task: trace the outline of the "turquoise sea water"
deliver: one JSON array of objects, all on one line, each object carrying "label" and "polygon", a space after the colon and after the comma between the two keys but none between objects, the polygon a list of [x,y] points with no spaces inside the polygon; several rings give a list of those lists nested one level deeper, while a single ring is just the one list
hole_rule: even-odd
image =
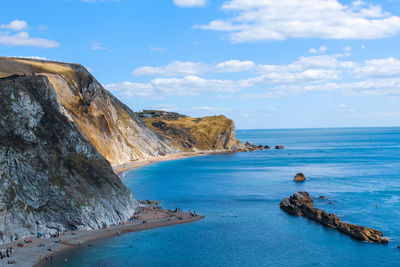
[{"label": "turquoise sea water", "polygon": [[[68,256],[70,262],[59,266],[354,266],[400,266],[400,214],[400,128],[359,128],[352,129],[256,130],[238,130],[237,135],[240,140],[273,146],[279,144],[285,145],[286,149],[206,156],[159,163],[133,170],[125,175],[123,180],[131,189],[137,199],[161,199],[164,207],[190,209],[205,215],[205,219],[194,223],[138,232],[95,242],[94,246],[81,249]],[[279,201],[300,190],[309,191],[317,207],[338,214],[343,221],[363,225],[381,230],[391,240],[388,245],[373,244],[356,241],[345,235],[303,218],[290,216],[279,209]],[[302,172],[309,178],[303,183],[293,183],[293,177],[298,172]],[[322,194],[329,199],[317,199]]]}]

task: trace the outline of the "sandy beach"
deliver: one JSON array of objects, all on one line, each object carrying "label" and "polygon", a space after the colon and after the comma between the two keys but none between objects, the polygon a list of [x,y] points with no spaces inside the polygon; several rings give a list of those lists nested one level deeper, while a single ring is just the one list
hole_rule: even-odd
[{"label": "sandy beach", "polygon": [[[8,260],[15,261],[12,266],[51,266],[51,261],[62,256],[62,252],[69,249],[73,249],[82,246],[88,246],[90,241],[119,235],[125,233],[138,231],[168,226],[172,225],[188,223],[203,219],[203,216],[181,211],[176,212],[159,208],[147,207],[141,207],[135,217],[136,219],[132,222],[127,222],[123,224],[112,226],[106,229],[73,231],[68,232],[56,238],[44,238],[30,237],[25,238],[26,241],[31,240],[31,243],[27,243],[23,240],[18,240],[11,243],[1,245],[0,249],[12,247],[14,251],[11,257],[6,257],[0,261],[0,266],[8,266]],[[22,243],[23,247],[18,246],[18,243]]]},{"label": "sandy beach", "polygon": [[236,151],[226,150],[214,150],[212,151],[204,151],[188,152],[184,152],[165,155],[166,156],[161,156],[153,157],[149,159],[133,161],[123,164],[115,166],[113,166],[114,171],[118,174],[120,175],[129,170],[143,166],[156,163],[165,161],[182,159],[192,157],[203,156],[207,155],[212,154],[231,153]]}]

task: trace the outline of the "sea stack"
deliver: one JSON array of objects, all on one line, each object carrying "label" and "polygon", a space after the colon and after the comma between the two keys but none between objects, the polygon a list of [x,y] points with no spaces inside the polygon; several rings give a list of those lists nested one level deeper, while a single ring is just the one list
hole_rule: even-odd
[{"label": "sea stack", "polygon": [[303,173],[297,173],[294,178],[294,181],[297,182],[302,182],[306,180],[306,178]]},{"label": "sea stack", "polygon": [[351,236],[353,238],[358,240],[377,243],[381,243],[385,244],[388,243],[388,239],[383,237],[382,232],[377,230],[362,226],[342,222],[337,215],[333,214],[329,214],[322,210],[313,207],[313,200],[307,192],[301,192],[301,191],[288,198],[286,198],[281,201],[280,206],[281,209],[290,214],[296,216],[302,216],[315,221],[327,227],[334,229]]}]

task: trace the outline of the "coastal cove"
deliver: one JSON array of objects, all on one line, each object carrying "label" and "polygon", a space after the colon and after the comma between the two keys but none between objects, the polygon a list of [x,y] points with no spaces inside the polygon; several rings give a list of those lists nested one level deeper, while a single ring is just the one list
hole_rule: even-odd
[{"label": "coastal cove", "polygon": [[[181,207],[185,210],[190,209],[205,215],[205,219],[195,223],[125,234],[92,242],[92,247],[85,246],[71,250],[65,255],[69,261],[65,266],[135,266],[139,265],[154,266],[166,265],[183,266],[188,264],[230,266],[289,266],[295,261],[300,266],[316,265],[321,266],[395,266],[400,260],[400,252],[397,248],[400,244],[400,167],[398,163],[400,158],[400,128],[351,128],[343,129],[259,130],[238,130],[237,135],[241,141],[251,141],[257,144],[284,144],[285,150],[269,150],[241,153],[219,154],[161,162],[131,170],[123,175],[123,181],[138,199],[161,199],[164,208]],[[343,221],[362,225],[381,230],[389,239],[389,244],[385,245],[362,242],[303,218],[290,216],[279,209],[279,201],[298,191],[307,191],[315,199],[314,206],[338,214]],[[304,183],[293,183],[293,176],[301,171],[308,177]]]}]

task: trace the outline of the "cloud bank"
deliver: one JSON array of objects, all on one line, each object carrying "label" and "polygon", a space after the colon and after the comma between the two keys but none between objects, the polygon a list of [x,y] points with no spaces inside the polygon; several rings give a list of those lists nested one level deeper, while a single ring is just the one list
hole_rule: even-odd
[{"label": "cloud bank", "polygon": [[216,19],[205,25],[198,25],[194,28],[217,31],[226,32],[233,43],[275,40],[284,40],[290,38],[310,38],[333,39],[375,39],[393,36],[400,32],[400,18],[382,10],[381,6],[358,0],[346,5],[336,0],[309,0],[305,1],[291,0],[231,0],[224,3],[221,8],[228,13],[228,18]]}]

